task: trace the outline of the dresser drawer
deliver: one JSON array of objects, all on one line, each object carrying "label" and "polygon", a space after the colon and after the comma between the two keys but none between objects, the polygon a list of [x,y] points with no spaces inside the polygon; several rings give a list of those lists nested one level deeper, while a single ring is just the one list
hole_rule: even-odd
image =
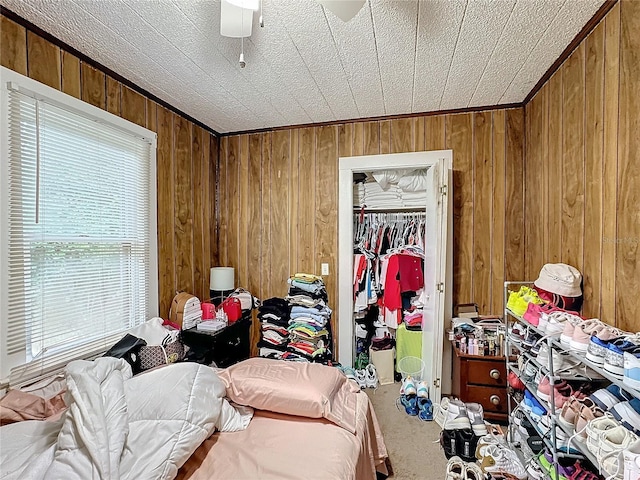
[{"label": "dresser drawer", "polygon": [[493,387],[469,385],[466,390],[465,402],[473,402],[480,403],[485,411],[499,413],[506,413],[508,409],[506,387],[504,389]]},{"label": "dresser drawer", "polygon": [[468,372],[467,373],[468,382],[472,384],[492,386],[506,386],[506,367],[504,362],[498,361],[468,360],[467,365]]}]

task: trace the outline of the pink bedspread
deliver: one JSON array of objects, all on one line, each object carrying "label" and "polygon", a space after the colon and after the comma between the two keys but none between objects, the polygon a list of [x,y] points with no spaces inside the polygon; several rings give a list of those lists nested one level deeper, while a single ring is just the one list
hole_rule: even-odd
[{"label": "pink bedspread", "polygon": [[376,417],[366,393],[357,393],[357,431],[356,435],[324,419],[313,419],[274,413],[266,411],[256,411],[248,428],[240,432],[214,434],[202,444],[179,471],[177,478],[195,480],[292,480],[307,479],[330,480],[375,480],[377,471],[387,474],[385,463],[387,452]]}]

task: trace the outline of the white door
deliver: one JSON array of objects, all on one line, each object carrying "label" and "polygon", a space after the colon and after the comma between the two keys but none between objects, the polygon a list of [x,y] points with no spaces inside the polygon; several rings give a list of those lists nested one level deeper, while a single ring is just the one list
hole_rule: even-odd
[{"label": "white door", "polygon": [[442,159],[427,171],[427,187],[425,258],[424,282],[426,297],[423,317],[422,359],[425,363],[424,379],[429,387],[432,400],[439,402],[441,396],[443,357],[443,345],[445,318],[446,311],[445,298],[447,246],[447,225],[448,203],[446,195],[448,188],[448,167]]},{"label": "white door", "polygon": [[425,288],[429,289],[429,299],[426,309],[431,320],[423,331],[423,349],[422,356],[426,365],[424,375],[428,377],[430,384],[430,394],[433,401],[440,401],[443,367],[444,324],[450,319],[451,310],[450,297],[452,257],[451,251],[452,239],[449,231],[448,206],[450,196],[442,193],[448,187],[453,154],[451,150],[353,157],[343,157],[339,159],[339,200],[338,223],[339,273],[338,362],[351,366],[354,358],[353,289],[353,173],[389,169],[416,168],[428,168],[429,182],[429,201],[427,207],[427,239],[429,260],[425,259]]}]

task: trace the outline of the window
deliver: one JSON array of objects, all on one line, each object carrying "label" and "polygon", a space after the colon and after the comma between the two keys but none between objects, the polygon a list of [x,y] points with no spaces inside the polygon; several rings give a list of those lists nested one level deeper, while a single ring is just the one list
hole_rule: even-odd
[{"label": "window", "polygon": [[1,258],[2,284],[1,379],[21,382],[59,368],[72,359],[96,354],[106,349],[121,337],[124,331],[157,314],[158,304],[157,284],[155,160],[156,137],[154,133],[3,68],[2,73],[2,158],[1,221],[2,249]]}]

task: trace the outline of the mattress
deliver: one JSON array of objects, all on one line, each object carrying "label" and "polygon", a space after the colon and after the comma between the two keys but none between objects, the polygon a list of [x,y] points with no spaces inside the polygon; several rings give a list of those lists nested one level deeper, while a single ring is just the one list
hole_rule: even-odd
[{"label": "mattress", "polygon": [[356,430],[354,434],[324,419],[314,419],[257,410],[247,430],[230,433],[215,433],[200,446],[179,471],[177,478],[195,480],[214,479],[225,480],[293,480],[306,479],[329,480],[368,480],[376,478],[376,471],[387,475],[386,465],[387,453],[377,419],[365,392],[358,394]]}]

